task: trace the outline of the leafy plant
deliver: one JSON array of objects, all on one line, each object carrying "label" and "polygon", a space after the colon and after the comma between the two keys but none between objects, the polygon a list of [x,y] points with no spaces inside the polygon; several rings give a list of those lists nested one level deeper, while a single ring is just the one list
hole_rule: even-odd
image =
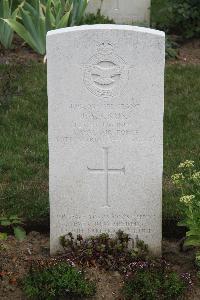
[{"label": "leafy plant", "polygon": [[171,24],[171,30],[173,30],[182,35],[186,38],[199,37],[200,35],[200,4],[199,0],[171,0],[170,4],[170,8],[169,8],[171,16],[171,21],[173,21]]},{"label": "leafy plant", "polygon": [[180,202],[183,204],[183,208],[185,213],[185,219],[177,224],[180,226],[185,226],[190,230],[186,234],[187,238],[185,242],[186,245],[196,246],[200,246],[200,171],[195,170],[194,161],[187,160],[179,165],[180,173],[174,174],[172,177],[172,181],[181,192]]},{"label": "leafy plant", "polygon": [[46,35],[47,31],[60,28],[69,26],[78,25],[81,20],[87,4],[89,0],[47,0],[46,5],[39,1],[32,0],[28,1],[30,2],[24,1],[18,6],[19,12],[18,20],[10,19],[11,18],[4,19],[4,22],[8,24],[31,48],[43,56],[46,52]]},{"label": "leafy plant", "polygon": [[73,26],[81,24],[81,22],[83,18],[84,13],[88,3],[91,0],[71,0],[73,6],[72,7],[72,11],[70,17],[70,21],[69,26]]},{"label": "leafy plant", "polygon": [[62,236],[60,239],[61,244],[65,251],[65,255],[70,259],[75,259],[78,263],[82,265],[97,266],[97,265],[109,270],[117,270],[121,272],[124,272],[127,264],[134,260],[146,258],[148,253],[148,249],[146,245],[140,240],[136,240],[135,245],[130,246],[131,240],[128,235],[121,231],[117,231],[115,238],[111,238],[108,234],[103,234],[83,240],[82,236],[78,235],[76,240],[70,232],[67,236]]},{"label": "leafy plant", "polygon": [[196,257],[196,265],[199,270],[200,270],[200,252],[197,252]]},{"label": "leafy plant", "polygon": [[[0,224],[3,228],[12,229],[16,238],[21,241],[25,239],[26,235],[26,233],[24,229],[20,226],[23,224],[22,219],[14,215],[13,216],[5,217],[0,217]],[[6,239],[7,237],[7,233],[0,233],[0,239]]]},{"label": "leafy plant", "polygon": [[93,14],[93,13],[88,14],[83,18],[82,23],[83,24],[93,25],[94,24],[114,24],[114,20],[113,19],[109,19],[109,18],[101,14],[101,11],[102,10],[98,9],[97,14]]},{"label": "leafy plant", "polygon": [[165,55],[167,60],[168,59],[172,58],[174,59],[178,57],[178,51],[177,53],[178,44],[172,40],[170,36],[166,36],[165,44],[166,46]]},{"label": "leafy plant", "polygon": [[184,38],[192,38],[200,36],[200,0],[152,0],[152,11],[151,20],[152,26],[163,30],[168,33],[173,33],[180,35]]},{"label": "leafy plant", "polygon": [[14,20],[16,20],[18,9],[14,9],[16,10],[12,11],[13,6],[12,4],[13,4],[12,0],[0,0],[0,42],[3,46],[6,50],[7,49],[11,48],[13,37],[13,29],[7,24],[3,21],[3,19],[8,18]]},{"label": "leafy plant", "polygon": [[7,238],[7,234],[5,233],[0,232],[0,242],[2,240],[6,240]]},{"label": "leafy plant", "polygon": [[157,260],[153,261],[141,261],[130,264],[128,269],[124,286],[122,291],[125,297],[125,299],[129,300],[134,299],[141,300],[172,299],[178,299],[186,290],[188,286],[192,285],[192,282],[190,274],[184,274],[180,275],[174,271],[172,271],[169,265],[163,260]]},{"label": "leafy plant", "polygon": [[152,0],[151,3],[151,27],[160,29],[166,31],[164,32],[168,32],[169,22],[169,1],[171,0]]},{"label": "leafy plant", "polygon": [[73,266],[67,263],[61,262],[55,263],[55,261],[53,265],[42,267],[31,268],[28,276],[24,279],[23,284],[25,294],[30,298],[45,300],[57,299],[60,297],[69,297],[69,300],[76,296],[79,299],[83,297],[89,297],[95,294],[96,289],[94,283],[90,282],[86,280],[84,274]]}]

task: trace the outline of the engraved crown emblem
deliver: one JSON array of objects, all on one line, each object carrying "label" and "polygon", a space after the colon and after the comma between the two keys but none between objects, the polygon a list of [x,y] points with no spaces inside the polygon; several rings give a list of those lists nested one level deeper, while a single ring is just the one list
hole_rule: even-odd
[{"label": "engraved crown emblem", "polygon": [[107,55],[111,54],[113,51],[113,45],[112,47],[111,43],[107,42],[102,42],[102,43],[98,45],[98,53],[102,54]]}]

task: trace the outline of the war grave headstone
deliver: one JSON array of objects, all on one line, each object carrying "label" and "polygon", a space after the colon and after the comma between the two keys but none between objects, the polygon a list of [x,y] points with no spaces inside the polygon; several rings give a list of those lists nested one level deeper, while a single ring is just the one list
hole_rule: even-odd
[{"label": "war grave headstone", "polygon": [[149,24],[150,20],[150,12],[151,0],[90,0],[88,4],[88,6],[86,10],[86,13],[92,13],[96,14],[99,9],[100,9],[102,15],[109,17],[109,18],[114,20],[116,24],[131,24],[129,25],[138,24]]},{"label": "war grave headstone", "polygon": [[47,36],[48,94],[49,106],[49,173],[51,240],[51,254],[59,250],[59,237],[71,231],[74,235],[80,234],[84,237],[105,233],[114,234],[117,230],[122,230],[130,235],[134,239],[139,238],[149,245],[150,250],[157,255],[161,253],[162,195],[163,146],[164,79],[165,45],[165,37],[163,32],[145,28],[121,25],[87,25],[50,31]]}]

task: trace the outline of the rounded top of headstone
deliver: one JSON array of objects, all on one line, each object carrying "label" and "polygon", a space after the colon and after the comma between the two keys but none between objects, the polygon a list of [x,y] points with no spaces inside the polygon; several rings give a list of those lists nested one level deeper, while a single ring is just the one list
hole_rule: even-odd
[{"label": "rounded top of headstone", "polygon": [[130,31],[144,33],[155,35],[162,37],[165,37],[165,33],[162,31],[157,30],[144,27],[134,26],[128,25],[124,25],[106,24],[99,24],[95,25],[86,25],[70,27],[63,28],[49,31],[48,33],[47,31],[47,36],[55,35],[56,34],[60,34],[64,33],[81,31],[96,30],[113,30]]}]

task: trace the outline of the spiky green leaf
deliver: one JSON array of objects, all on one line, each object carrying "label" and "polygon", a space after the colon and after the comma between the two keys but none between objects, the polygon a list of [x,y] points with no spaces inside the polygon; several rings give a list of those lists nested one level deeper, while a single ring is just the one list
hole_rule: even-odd
[{"label": "spiky green leaf", "polygon": [[18,227],[14,227],[14,234],[17,240],[18,239],[19,241],[23,241],[26,237],[26,233],[25,230],[21,227],[17,226]]}]

